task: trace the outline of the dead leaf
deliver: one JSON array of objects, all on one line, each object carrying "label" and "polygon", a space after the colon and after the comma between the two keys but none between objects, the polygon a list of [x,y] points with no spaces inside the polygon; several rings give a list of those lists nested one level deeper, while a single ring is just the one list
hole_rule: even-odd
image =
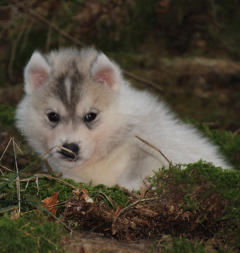
[{"label": "dead leaf", "polygon": [[43,203],[43,207],[45,208],[54,215],[56,215],[56,205],[58,201],[57,198],[58,200],[58,192],[55,192],[52,196],[48,197],[41,201]]},{"label": "dead leaf", "polygon": [[17,220],[20,216],[20,214],[16,208],[15,211],[14,209],[11,213],[10,219],[13,220]]}]

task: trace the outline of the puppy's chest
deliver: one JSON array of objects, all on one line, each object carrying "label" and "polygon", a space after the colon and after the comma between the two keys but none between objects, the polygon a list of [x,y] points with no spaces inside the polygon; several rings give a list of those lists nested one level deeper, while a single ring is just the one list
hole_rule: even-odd
[{"label": "puppy's chest", "polygon": [[98,162],[94,163],[89,163],[88,166],[81,168],[75,168],[70,171],[71,175],[67,176],[72,178],[76,181],[90,182],[90,181],[94,184],[104,184],[109,186],[114,185],[119,183],[119,179],[123,174],[127,173],[127,169],[131,167],[133,148],[127,144],[120,147],[113,151]]}]

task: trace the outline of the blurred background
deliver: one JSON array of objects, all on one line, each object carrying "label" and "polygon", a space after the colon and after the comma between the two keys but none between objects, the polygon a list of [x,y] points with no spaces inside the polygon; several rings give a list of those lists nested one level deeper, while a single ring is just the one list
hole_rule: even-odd
[{"label": "blurred background", "polygon": [[[187,0],[85,0],[47,0],[43,1],[17,0],[0,0],[0,112],[8,115],[13,114],[16,105],[23,93],[23,69],[34,50],[39,50],[43,52],[62,47],[74,47],[93,46],[103,51],[117,62],[125,71],[126,76],[138,89],[148,89],[159,95],[171,105],[183,119],[192,119],[205,124],[212,128],[229,130],[238,133],[240,125],[240,6],[239,0],[203,0],[199,1]],[[8,120],[7,115],[3,120]]]}]

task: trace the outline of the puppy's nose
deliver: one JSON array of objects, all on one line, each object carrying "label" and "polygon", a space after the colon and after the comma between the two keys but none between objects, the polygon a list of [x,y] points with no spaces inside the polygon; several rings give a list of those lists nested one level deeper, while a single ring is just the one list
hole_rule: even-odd
[{"label": "puppy's nose", "polygon": [[66,149],[62,149],[58,152],[60,153],[67,158],[73,159],[76,158],[77,154],[78,156],[79,150],[79,146],[77,144],[73,143],[65,143],[61,146],[64,146],[62,147]]}]

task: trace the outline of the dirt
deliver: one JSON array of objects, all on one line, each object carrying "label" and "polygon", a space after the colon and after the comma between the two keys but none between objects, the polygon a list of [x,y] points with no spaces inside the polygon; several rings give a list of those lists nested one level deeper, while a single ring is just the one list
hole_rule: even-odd
[{"label": "dirt", "polygon": [[154,241],[149,241],[127,242],[120,242],[114,239],[106,238],[101,234],[85,232],[74,232],[72,236],[71,235],[64,238],[61,243],[65,250],[70,253],[76,252],[81,253],[94,253],[98,252],[111,253],[144,253],[148,252],[152,245],[153,245]]}]

